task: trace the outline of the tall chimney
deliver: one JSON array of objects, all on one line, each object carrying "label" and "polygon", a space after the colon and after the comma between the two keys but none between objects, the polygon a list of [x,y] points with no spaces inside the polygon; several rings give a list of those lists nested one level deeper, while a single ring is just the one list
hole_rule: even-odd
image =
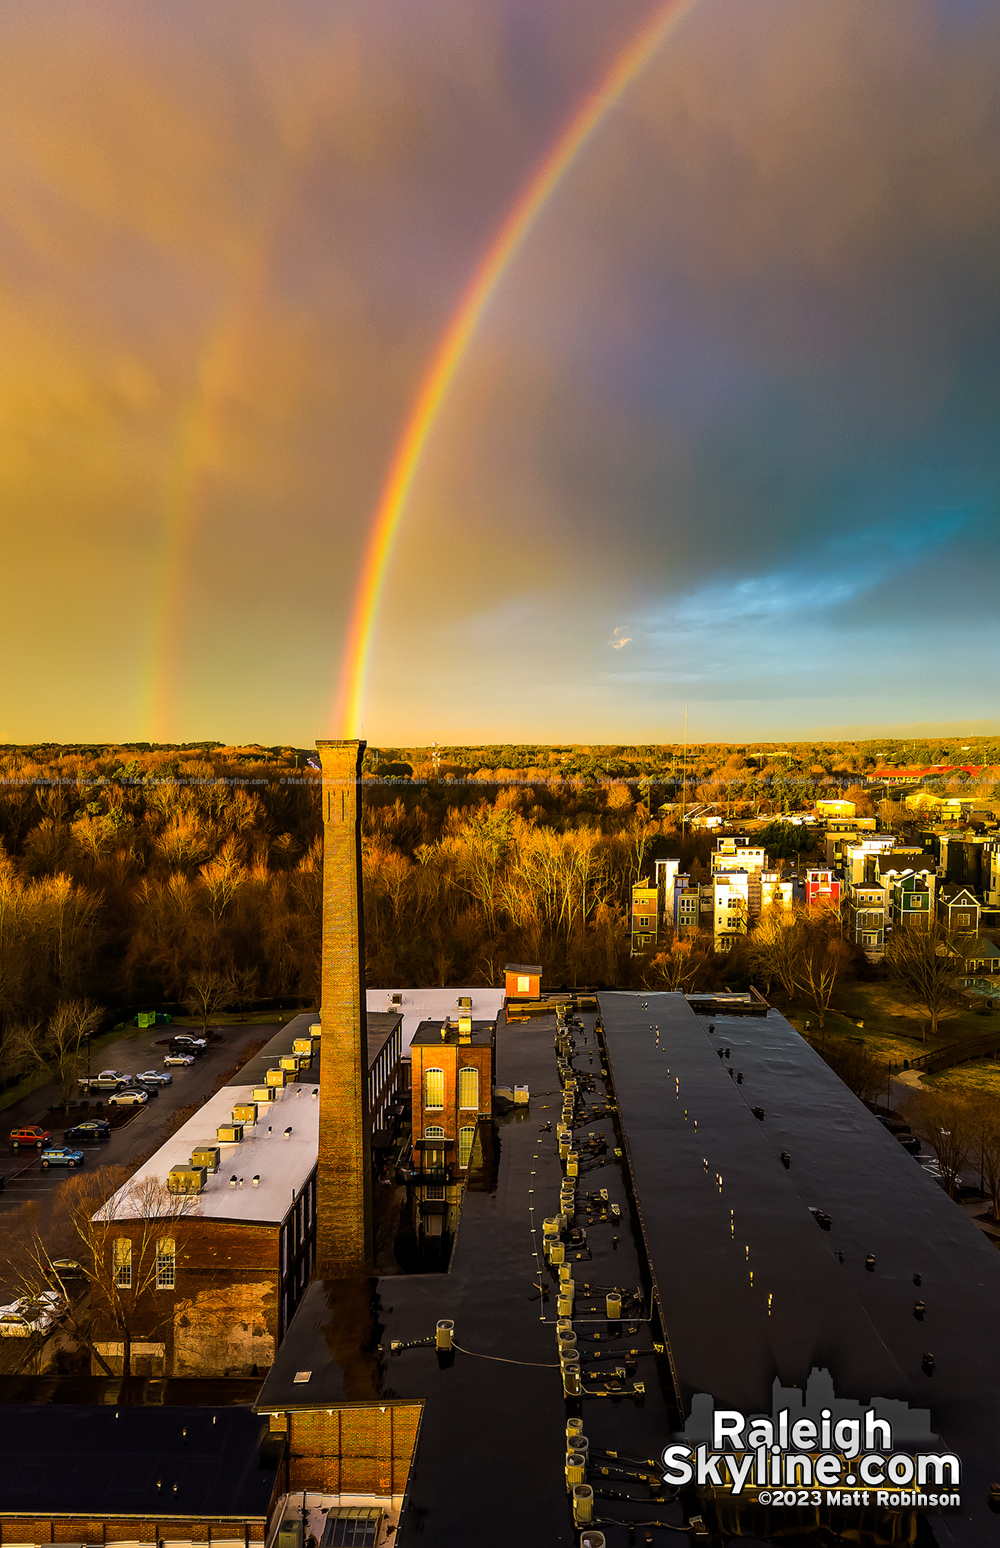
[{"label": "tall chimney", "polygon": [[324,835],[323,888],[320,1120],[318,1170],[317,1273],[330,1279],[370,1274],[372,1267],[372,1207],[361,868],[360,773],[365,741],[317,741],[321,764]]}]

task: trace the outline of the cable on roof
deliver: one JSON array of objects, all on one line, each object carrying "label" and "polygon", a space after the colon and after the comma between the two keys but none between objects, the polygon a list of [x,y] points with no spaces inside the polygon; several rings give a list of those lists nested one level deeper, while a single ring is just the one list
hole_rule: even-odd
[{"label": "cable on roof", "polygon": [[456,1344],[452,1345],[457,1351],[480,1358],[484,1358],[502,1363],[508,1363],[536,1368],[560,1369],[560,1362],[532,1362],[505,1357],[495,1356],[479,1352],[470,1351]]}]

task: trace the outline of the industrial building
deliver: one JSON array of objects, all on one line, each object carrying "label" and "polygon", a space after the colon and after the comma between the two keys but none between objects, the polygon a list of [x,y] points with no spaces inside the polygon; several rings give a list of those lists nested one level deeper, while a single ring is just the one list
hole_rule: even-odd
[{"label": "industrial building", "polygon": [[[182,1145],[161,1156],[155,1174],[190,1171],[210,1118],[224,1154],[196,1192],[199,1230],[263,1228],[279,1245],[295,1189],[315,1201],[311,1277],[293,1274],[295,1305],[280,1313],[280,1244],[268,1272],[274,1285],[273,1355],[249,1397],[244,1356],[230,1382],[132,1377],[83,1389],[47,1376],[0,1386],[7,1467],[0,1477],[0,1544],[129,1542],[323,1545],[625,1548],[628,1543],[785,1544],[976,1548],[995,1539],[1000,1472],[1000,1356],[994,1335],[1000,1264],[996,1250],[788,1024],[758,997],[601,992],[596,1013],[565,999],[548,1014],[483,1016],[470,1004],[419,1022],[412,1044],[415,1132],[448,1176],[416,1184],[455,1190],[455,1228],[435,1271],[380,1271],[371,1161],[375,1102],[363,980],[357,782],[362,744],[321,744],[326,844],[323,1001],[314,1065],[286,1072],[271,1103],[242,1088],[259,1110],[241,1139],[220,1138],[224,1108],[205,1108]],[[91,1468],[29,1469],[32,1444],[63,1458],[94,1417]],[[274,1152],[288,1156],[288,1206],[269,1202]],[[853,1470],[852,1424],[869,1449]],[[715,1443],[721,1422],[737,1427],[739,1443]],[[211,1431],[229,1425],[225,1468]],[[743,1444],[747,1425],[770,1440]]]}]

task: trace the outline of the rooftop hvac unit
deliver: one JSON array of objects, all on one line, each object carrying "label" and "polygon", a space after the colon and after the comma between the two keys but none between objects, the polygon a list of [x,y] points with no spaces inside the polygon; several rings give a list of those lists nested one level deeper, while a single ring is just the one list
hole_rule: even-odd
[{"label": "rooftop hvac unit", "polygon": [[253,1125],[257,1122],[257,1107],[256,1102],[245,1102],[234,1105],[232,1112],[232,1124]]},{"label": "rooftop hvac unit", "polygon": [[191,1168],[202,1169],[213,1173],[217,1171],[220,1163],[220,1150],[218,1145],[203,1145],[193,1149],[191,1155]]},{"label": "rooftop hvac unit", "polygon": [[255,1103],[259,1104],[273,1102],[275,1095],[274,1087],[270,1085],[263,1086],[256,1086],[252,1088],[252,1098]]},{"label": "rooftop hvac unit", "polygon": [[266,1082],[269,1087],[283,1088],[286,1084],[286,1071],[282,1068],[268,1069],[266,1076]]},{"label": "rooftop hvac unit", "polygon": [[313,1049],[313,1042],[311,1038],[305,1037],[300,1037],[293,1040],[292,1049],[293,1055],[302,1056],[311,1060]]},{"label": "rooftop hvac unit", "polygon": [[243,1138],[243,1125],[238,1123],[220,1125],[217,1129],[217,1138],[220,1143],[240,1143]]},{"label": "rooftop hvac unit", "polygon": [[459,1018],[458,1026],[460,1042],[472,1042],[472,1020],[470,1015],[462,1013]]},{"label": "rooftop hvac unit", "polygon": [[198,1194],[204,1189],[206,1181],[206,1169],[202,1167],[191,1166],[187,1167],[177,1166],[170,1169],[167,1179],[167,1188],[169,1193],[176,1194]]},{"label": "rooftop hvac unit", "polygon": [[513,1088],[513,1100],[515,1106],[529,1104],[529,1089],[527,1085],[515,1085]]},{"label": "rooftop hvac unit", "polygon": [[402,1007],[402,992],[395,992],[390,994],[389,999],[389,1004],[390,1008]]},{"label": "rooftop hvac unit", "polygon": [[460,1011],[465,1010],[471,1014],[472,1002],[472,997],[467,995],[458,997],[457,1005]]},{"label": "rooftop hvac unit", "polygon": [[279,1061],[281,1070],[291,1073],[297,1073],[300,1067],[300,1059],[294,1054],[290,1054],[281,1056]]}]

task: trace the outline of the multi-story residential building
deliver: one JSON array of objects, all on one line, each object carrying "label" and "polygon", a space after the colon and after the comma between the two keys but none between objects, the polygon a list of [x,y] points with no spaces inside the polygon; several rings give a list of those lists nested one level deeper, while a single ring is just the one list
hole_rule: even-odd
[{"label": "multi-story residential building", "polygon": [[751,874],[745,871],[717,873],[705,891],[710,891],[712,904],[712,922],[714,945],[717,951],[730,951],[735,940],[747,934],[749,914],[749,897]]},{"label": "multi-story residential building", "polygon": [[645,882],[632,885],[631,931],[631,952],[633,956],[656,946],[658,937],[660,915],[659,908],[659,894],[657,886]]},{"label": "multi-story residential building", "polygon": [[982,912],[980,903],[972,889],[961,884],[946,883],[937,890],[937,916],[946,929],[965,934],[978,935]]},{"label": "multi-story residential building", "polygon": [[872,818],[831,819],[826,822],[825,847],[826,865],[832,869],[839,869],[843,866],[845,845],[853,843],[865,836],[874,834],[877,826],[876,819]]},{"label": "multi-story residential building", "polygon": [[796,878],[776,871],[763,871],[760,876],[762,909],[778,907],[789,912],[797,900],[796,895]]},{"label": "multi-story residential building", "polygon": [[808,867],[805,874],[805,899],[807,908],[814,909],[839,907],[842,893],[842,878],[837,871],[829,867]]},{"label": "multi-story residential building", "polygon": [[850,889],[850,927],[852,940],[862,948],[870,959],[876,961],[883,957],[885,946],[887,903],[885,886],[876,882],[860,882]]},{"label": "multi-story residential building", "polygon": [[660,927],[673,918],[673,893],[680,862],[676,859],[656,859],[654,866],[654,879],[658,894],[658,904]]},{"label": "multi-story residential building", "polygon": [[920,873],[911,872],[888,877],[885,881],[888,901],[887,916],[887,926],[891,929],[906,927],[928,929],[933,918],[935,897],[934,878]]},{"label": "multi-story residential building", "polygon": [[697,932],[700,925],[701,889],[698,884],[692,883],[688,874],[675,877],[673,897],[674,901],[674,927],[678,938],[684,938]]},{"label": "multi-story residential building", "polygon": [[[759,916],[762,906],[761,877],[768,860],[763,846],[754,844],[746,835],[730,835],[719,838],[710,859],[712,876],[745,874],[748,878],[747,887],[747,904],[749,919]],[[711,912],[715,912],[713,903]]]},{"label": "multi-story residential building", "polygon": [[852,886],[866,880],[874,880],[877,875],[877,862],[879,857],[893,851],[896,846],[896,836],[891,833],[879,834],[859,834],[854,840],[844,843],[841,865],[846,885]]}]

